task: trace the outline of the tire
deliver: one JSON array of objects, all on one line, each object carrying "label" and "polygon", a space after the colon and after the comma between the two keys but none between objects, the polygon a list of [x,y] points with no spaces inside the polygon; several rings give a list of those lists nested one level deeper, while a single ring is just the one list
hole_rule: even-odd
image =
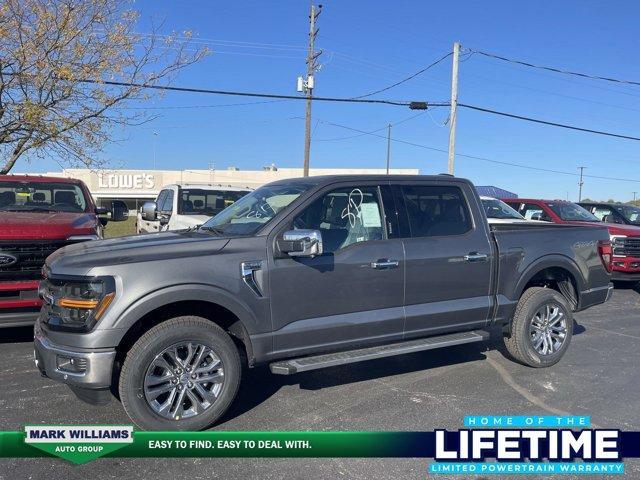
[{"label": "tire", "polygon": [[[155,430],[201,430],[211,426],[227,411],[238,391],[242,370],[239,352],[229,335],[219,326],[204,318],[193,316],[184,316],[168,320],[147,331],[127,353],[122,369],[119,382],[119,391],[122,404],[126,412],[133,422],[142,429]],[[156,395],[161,389],[167,392]],[[169,404],[168,409],[161,406]],[[211,382],[204,381],[211,378]]]},{"label": "tire", "polygon": [[[557,363],[564,355],[570,344],[573,331],[573,314],[564,296],[552,289],[540,287],[533,287],[525,290],[518,303],[511,324],[510,334],[503,337],[504,343],[510,355],[517,361],[525,365],[536,368],[548,367]],[[555,312],[562,313],[561,317],[554,316]],[[549,332],[549,336],[544,335],[545,330]],[[548,305],[550,313],[546,314]],[[564,337],[561,330],[562,326],[564,330]],[[548,317],[545,324],[544,316]]]}]

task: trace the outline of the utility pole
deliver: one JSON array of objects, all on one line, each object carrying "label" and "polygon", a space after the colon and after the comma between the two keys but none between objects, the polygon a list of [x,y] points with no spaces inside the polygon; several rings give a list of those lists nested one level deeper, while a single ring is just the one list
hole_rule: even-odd
[{"label": "utility pole", "polygon": [[635,191],[631,193],[633,193],[633,201],[635,204],[636,200],[636,194],[639,193]]},{"label": "utility pole", "polygon": [[306,106],[305,129],[305,147],[304,156],[303,177],[309,176],[310,151],[311,137],[311,120],[312,98],[314,83],[314,73],[318,67],[316,63],[317,58],[322,52],[315,52],[315,39],[318,33],[318,29],[316,29],[316,21],[322,9],[322,4],[317,8],[311,3],[308,53],[306,62],[307,66],[307,71],[306,82],[304,82],[303,88],[307,96]]},{"label": "utility pole", "polygon": [[390,122],[388,125],[387,146],[386,168],[386,174],[389,175],[390,165],[390,161],[391,141],[391,131],[392,125]]},{"label": "utility pole", "polygon": [[582,198],[582,188],[584,183],[583,180],[583,170],[587,167],[581,166],[577,168],[581,169],[580,170],[579,190],[579,195],[578,202],[580,202]]},{"label": "utility pole", "polygon": [[461,46],[459,42],[455,42],[453,48],[452,75],[451,93],[450,112],[449,120],[450,124],[448,157],[448,174],[454,175],[455,144],[456,132],[458,89],[458,75],[459,55]]}]

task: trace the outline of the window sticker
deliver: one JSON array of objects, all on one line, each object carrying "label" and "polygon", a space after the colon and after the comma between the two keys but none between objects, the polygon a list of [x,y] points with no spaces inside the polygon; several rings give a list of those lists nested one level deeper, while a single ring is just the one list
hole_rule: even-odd
[{"label": "window sticker", "polygon": [[365,203],[360,206],[360,213],[362,225],[369,228],[379,228],[382,226],[381,221],[381,217],[379,209],[377,203]]}]

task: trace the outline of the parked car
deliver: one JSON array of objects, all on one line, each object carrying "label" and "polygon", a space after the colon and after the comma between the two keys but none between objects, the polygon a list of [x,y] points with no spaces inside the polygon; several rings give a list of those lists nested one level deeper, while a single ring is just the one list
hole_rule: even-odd
[{"label": "parked car", "polygon": [[625,224],[640,227],[640,208],[634,205],[618,203],[590,202],[579,202],[578,204],[590,212],[600,220],[604,222],[610,223]]},{"label": "parked car", "polygon": [[[101,238],[106,218],[99,219],[98,215],[107,213],[106,209],[97,208],[84,182],[66,178],[18,175],[0,175],[0,328],[32,324],[37,317],[41,304],[37,291],[45,258],[57,249],[66,245]],[[120,209],[113,220],[127,214]]]},{"label": "parked car", "polygon": [[42,293],[45,303],[35,329],[36,364],[43,375],[69,385],[80,399],[104,404],[116,389],[124,409],[138,426],[149,429],[194,430],[208,427],[224,414],[236,396],[243,368],[268,363],[272,373],[286,375],[322,368],[487,339],[486,327],[502,326],[506,347],[515,359],[532,367],[547,367],[559,361],[570,345],[574,312],[605,302],[611,294],[610,273],[611,250],[607,228],[528,223],[489,226],[479,198],[470,181],[447,176],[348,175],[281,180],[256,189],[196,229],[94,242],[88,245],[66,247],[47,258]]},{"label": "parked car", "polygon": [[[615,223],[604,222],[609,232],[613,247],[612,272],[612,280],[619,282],[640,282],[640,227]],[[568,201],[560,200],[511,199],[502,199],[528,219],[550,221],[556,223],[565,224],[599,226],[603,224],[600,219],[579,205]]]},{"label": "parked car", "polygon": [[156,233],[160,231],[176,230],[190,228],[200,225],[252,190],[248,188],[205,184],[174,184],[163,187],[154,202],[148,202],[143,205],[137,215],[136,233]]},{"label": "parked car", "polygon": [[500,200],[492,197],[480,196],[481,201],[489,224],[511,223],[516,222],[529,222],[525,218],[507,204]]}]

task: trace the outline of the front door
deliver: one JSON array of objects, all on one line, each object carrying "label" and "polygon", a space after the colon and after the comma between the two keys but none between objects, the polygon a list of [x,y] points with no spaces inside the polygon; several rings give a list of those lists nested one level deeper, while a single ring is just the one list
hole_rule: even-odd
[{"label": "front door", "polygon": [[[490,289],[491,281],[492,250],[488,239],[485,222],[478,205],[470,205],[468,199],[474,200],[475,196],[466,183],[456,185],[400,183],[392,186],[397,203],[405,205],[406,216],[401,224],[404,239],[406,274],[405,338],[417,337],[459,330],[478,328],[485,325],[489,316],[492,300]],[[472,219],[471,211],[476,212],[476,223]]]},{"label": "front door", "polygon": [[390,223],[386,219],[379,186],[375,184],[341,184],[323,190],[293,216],[292,221],[276,232],[278,237],[287,229],[313,229],[321,231],[324,254],[311,258],[294,258],[273,254],[269,269],[275,352],[283,356],[377,342],[401,339],[403,321],[404,258],[401,238],[389,238]]}]

